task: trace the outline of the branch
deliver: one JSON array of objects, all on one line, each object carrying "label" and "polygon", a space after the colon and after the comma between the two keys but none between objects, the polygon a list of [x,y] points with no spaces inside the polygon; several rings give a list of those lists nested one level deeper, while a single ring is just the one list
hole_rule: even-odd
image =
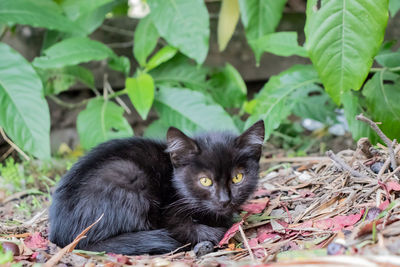
[{"label": "branch", "polygon": [[386,145],[388,147],[389,157],[390,155],[392,169],[396,169],[397,167],[397,165],[393,148],[396,144],[396,140],[395,139],[392,141],[383,133],[376,123],[371,120],[363,115],[364,114],[360,114],[356,116],[356,118],[357,120],[362,121],[368,124],[377,134]]},{"label": "branch", "polygon": [[326,152],[326,155],[330,158],[341,167],[342,170],[346,170],[347,171],[352,175],[356,177],[362,177],[363,175],[359,172],[351,168],[349,165],[336,155],[330,150]]},{"label": "branch", "polygon": [[14,143],[8,138],[4,131],[2,127],[0,127],[0,133],[4,140],[14,149],[23,156],[25,160],[29,161],[30,159],[30,157],[24,152]]}]

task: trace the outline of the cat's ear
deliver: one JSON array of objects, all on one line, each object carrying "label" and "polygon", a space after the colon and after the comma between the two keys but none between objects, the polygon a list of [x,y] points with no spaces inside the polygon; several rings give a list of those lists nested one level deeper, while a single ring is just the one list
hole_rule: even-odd
[{"label": "cat's ear", "polygon": [[254,124],[250,127],[242,134],[236,138],[236,145],[240,148],[242,149],[249,148],[253,150],[256,157],[259,158],[261,155],[261,151],[262,145],[264,141],[265,135],[265,130],[264,121],[260,120]]},{"label": "cat's ear", "polygon": [[171,159],[174,165],[178,165],[181,163],[191,155],[198,154],[199,152],[199,148],[195,141],[189,137],[185,135],[182,131],[174,127],[170,127],[167,132],[167,147],[166,152],[170,153]]}]

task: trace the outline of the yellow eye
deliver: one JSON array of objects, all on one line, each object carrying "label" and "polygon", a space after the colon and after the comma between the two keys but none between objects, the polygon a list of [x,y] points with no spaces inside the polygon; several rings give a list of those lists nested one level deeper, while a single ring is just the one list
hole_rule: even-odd
[{"label": "yellow eye", "polygon": [[235,184],[240,183],[243,179],[243,175],[242,173],[238,173],[237,175],[232,178],[232,182]]},{"label": "yellow eye", "polygon": [[203,177],[201,178],[200,179],[200,183],[204,186],[208,187],[212,185],[213,183],[211,179],[207,177]]}]

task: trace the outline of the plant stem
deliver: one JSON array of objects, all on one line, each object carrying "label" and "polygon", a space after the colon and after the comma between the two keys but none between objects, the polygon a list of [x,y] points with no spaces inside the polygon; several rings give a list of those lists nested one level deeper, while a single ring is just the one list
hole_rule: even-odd
[{"label": "plant stem", "polygon": [[372,68],[371,67],[370,72],[377,72],[386,70],[394,72],[399,71],[400,71],[400,65],[399,67],[387,68]]},{"label": "plant stem", "polygon": [[111,99],[127,93],[125,89],[122,90],[117,92],[115,92],[113,93],[108,96],[109,99]]},{"label": "plant stem", "polygon": [[68,103],[55,96],[51,95],[48,97],[54,101],[54,102],[60,106],[70,109],[76,108],[84,105],[90,100],[93,98],[86,99],[81,101],[82,102],[74,103]]},{"label": "plant stem", "polygon": [[26,154],[14,143],[8,138],[4,131],[2,127],[0,127],[0,133],[4,140],[5,141],[14,149],[19,153],[20,153],[23,158],[28,161],[30,160],[30,157]]}]

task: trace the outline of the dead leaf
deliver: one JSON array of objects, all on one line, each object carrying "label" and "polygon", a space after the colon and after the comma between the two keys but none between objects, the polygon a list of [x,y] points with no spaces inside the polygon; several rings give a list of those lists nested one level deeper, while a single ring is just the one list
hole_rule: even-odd
[{"label": "dead leaf", "polygon": [[36,232],[32,234],[25,239],[24,242],[27,247],[31,249],[46,249],[48,244],[48,240],[44,239],[41,234],[40,232]]},{"label": "dead leaf", "polygon": [[224,236],[221,240],[218,245],[220,248],[223,245],[227,244],[230,239],[239,231],[239,226],[243,225],[244,221],[243,218],[242,220],[232,225],[232,227],[226,232]]}]

